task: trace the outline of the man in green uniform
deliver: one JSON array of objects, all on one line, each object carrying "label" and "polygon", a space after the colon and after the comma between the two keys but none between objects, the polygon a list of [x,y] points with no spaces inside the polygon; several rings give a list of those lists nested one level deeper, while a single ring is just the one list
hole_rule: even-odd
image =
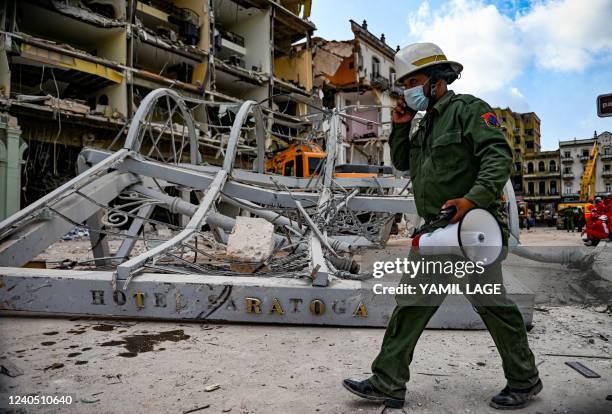
[{"label": "man in green uniform", "polygon": [[576,225],[575,220],[575,213],[574,209],[570,207],[565,210],[566,226],[566,231],[569,232],[574,232],[575,230]]},{"label": "man in green uniform", "polygon": [[[459,95],[447,90],[447,85],[457,79],[463,66],[448,60],[438,46],[430,43],[420,43],[408,46],[396,53],[395,66],[399,82],[405,86],[404,101],[400,101],[393,112],[393,128],[389,141],[393,163],[397,169],[410,172],[417,211],[425,221],[425,228],[429,231],[450,221],[435,223],[441,208],[455,207],[456,211],[449,223],[456,223],[471,209],[477,207],[486,209],[498,219],[507,244],[508,226],[502,203],[503,187],[511,175],[512,155],[511,150],[491,108],[483,101],[470,95]],[[424,298],[407,297],[398,295],[396,299],[397,304],[388,324],[380,352],[372,365],[373,376],[362,381],[345,379],[342,386],[358,396],[396,408],[403,407],[413,352],[419,337],[443,300],[443,295]],[[504,290],[502,295],[479,297],[467,296],[492,336],[500,354],[507,385],[501,392],[492,398],[490,405],[500,409],[512,409],[525,407],[529,399],[541,391],[542,387],[533,354],[529,348],[524,321],[516,305],[507,298]],[[487,278],[502,281],[501,263],[497,263],[487,268]],[[417,126],[412,123],[415,112],[423,110],[427,111]],[[420,260],[418,254],[411,250],[410,261]]]}]

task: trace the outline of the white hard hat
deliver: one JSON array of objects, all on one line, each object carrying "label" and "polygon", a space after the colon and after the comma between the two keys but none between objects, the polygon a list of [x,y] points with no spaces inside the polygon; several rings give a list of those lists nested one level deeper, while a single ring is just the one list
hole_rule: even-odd
[{"label": "white hard hat", "polygon": [[608,219],[609,218],[605,215],[601,215],[600,217],[599,215],[599,219],[603,221],[607,221]]},{"label": "white hard hat", "polygon": [[459,63],[454,61],[449,61],[440,47],[432,43],[414,43],[403,48],[395,54],[394,64],[398,81],[405,76],[412,74],[424,68],[444,63],[448,63],[454,71],[458,74],[463,70],[463,66]]}]

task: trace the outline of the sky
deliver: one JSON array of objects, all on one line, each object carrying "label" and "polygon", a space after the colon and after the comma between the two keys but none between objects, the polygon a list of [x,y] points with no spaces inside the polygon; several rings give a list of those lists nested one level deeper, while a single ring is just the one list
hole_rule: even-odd
[{"label": "sky", "polygon": [[388,45],[402,47],[414,42],[433,42],[440,46],[448,58],[462,63],[464,67],[462,77],[450,86],[456,93],[467,93],[480,97],[495,107],[508,107],[517,112],[535,112],[541,120],[541,141],[543,150],[557,149],[559,140],[591,138],[594,132],[612,131],[612,118],[597,118],[596,95],[612,92],[612,0],[324,0],[314,0],[310,20],[318,27],[314,35],[328,39],[343,40],[351,39],[350,18],[360,23],[366,18],[370,32],[378,36],[384,32]]}]

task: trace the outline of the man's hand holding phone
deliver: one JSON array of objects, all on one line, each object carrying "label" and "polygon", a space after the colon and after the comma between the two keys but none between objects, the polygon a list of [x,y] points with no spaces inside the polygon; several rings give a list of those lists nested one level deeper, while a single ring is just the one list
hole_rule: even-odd
[{"label": "man's hand holding phone", "polygon": [[396,124],[402,124],[410,122],[414,118],[415,112],[408,108],[404,100],[405,99],[400,99],[394,108],[392,112],[392,122]]}]

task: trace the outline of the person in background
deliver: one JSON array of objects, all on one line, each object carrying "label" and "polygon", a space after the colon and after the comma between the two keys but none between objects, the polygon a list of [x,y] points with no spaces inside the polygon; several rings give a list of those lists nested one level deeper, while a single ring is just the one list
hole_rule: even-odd
[{"label": "person in background", "polygon": [[582,233],[584,226],[585,228],[586,222],[585,214],[583,210],[583,209],[579,207],[577,210],[577,226],[578,232]]},{"label": "person in background", "polygon": [[525,220],[526,229],[529,231],[531,227],[531,221],[532,211],[529,209],[527,209],[527,213],[525,219]]},{"label": "person in background", "polygon": [[573,233],[575,230],[574,209],[570,207],[565,210],[566,224],[566,231],[568,232],[572,231]]},{"label": "person in background", "polygon": [[595,207],[600,213],[605,212],[606,208],[601,198],[602,197],[596,197],[595,200]]},{"label": "person in background", "polygon": [[609,240],[608,220],[607,216],[602,214],[597,213],[591,216],[591,222],[589,226],[587,226],[586,234],[583,236],[584,244],[588,246],[597,246],[601,240]]},{"label": "person in background", "polygon": [[612,241],[612,197],[608,197],[605,201],[604,204],[606,208],[606,212],[605,213],[607,217],[607,222],[609,233],[609,240]]}]

